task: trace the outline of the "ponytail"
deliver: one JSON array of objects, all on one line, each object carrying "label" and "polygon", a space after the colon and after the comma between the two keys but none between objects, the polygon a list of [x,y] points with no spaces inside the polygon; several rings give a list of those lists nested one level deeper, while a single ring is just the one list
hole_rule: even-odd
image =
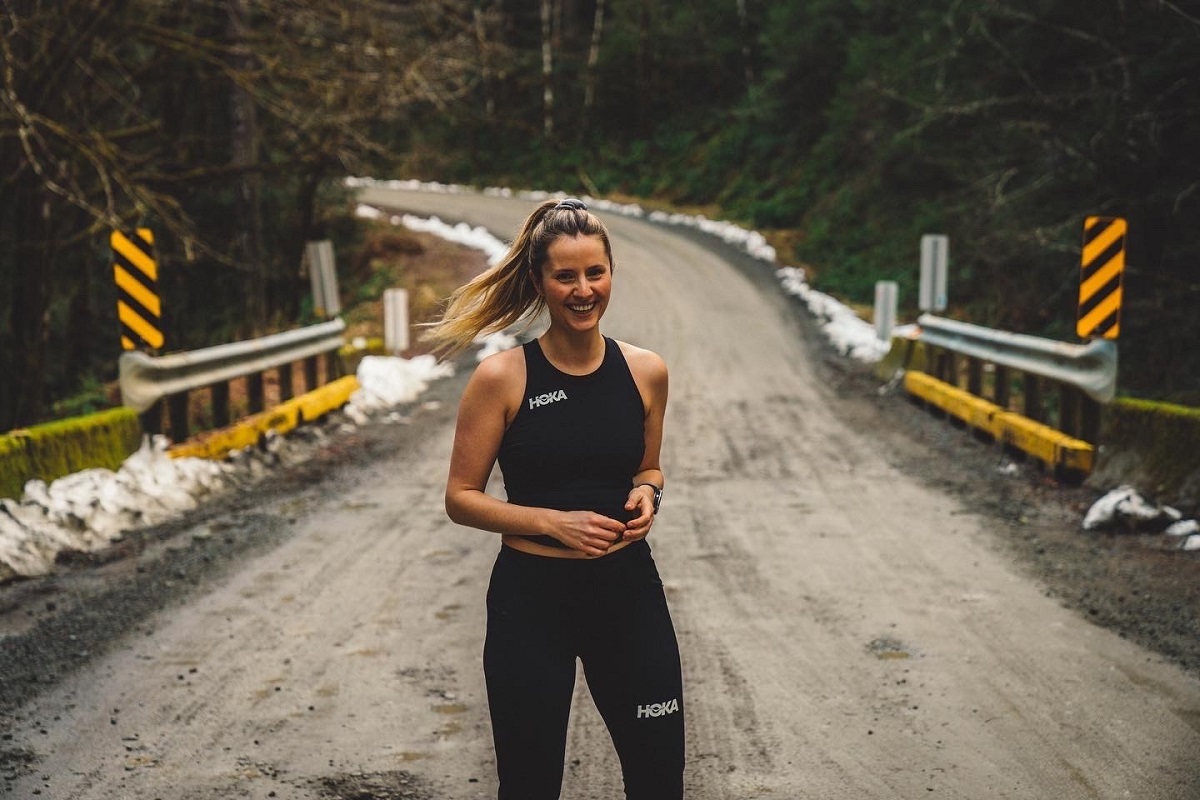
[{"label": "ponytail", "polygon": [[526,218],[502,260],[454,291],[449,297],[442,318],[431,325],[421,338],[431,343],[441,358],[449,358],[467,348],[478,336],[502,331],[526,317],[526,328],[544,307],[544,298],[537,288],[550,244],[563,236],[600,236],[611,266],[612,252],[607,229],[580,199],[568,198],[543,202]]}]

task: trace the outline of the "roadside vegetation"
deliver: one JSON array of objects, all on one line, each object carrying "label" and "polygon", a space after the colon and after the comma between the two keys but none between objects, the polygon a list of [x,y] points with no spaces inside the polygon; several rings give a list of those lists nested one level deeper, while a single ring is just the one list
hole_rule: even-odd
[{"label": "roadside vegetation", "polygon": [[566,191],[642,202],[735,221],[768,234],[783,262],[806,266],[811,283],[851,304],[869,304],[877,279],[898,280],[903,316],[916,316],[918,241],[923,232],[950,236],[950,315],[1002,329],[1074,341],[1083,218],[1093,214],[1129,220],[1119,384],[1122,394],[1200,406],[1200,324],[1193,310],[1200,301],[1200,149],[1200,15],[1172,0],[1095,4],[1072,0],[922,0],[918,2],[710,0],[684,4],[623,0],[417,0],[408,4],[365,0],[213,0],[185,5],[154,0],[66,0],[52,4],[3,3],[0,20],[0,431],[104,406],[120,350],[108,231],[141,226],[155,230],[167,351],[195,348],[313,322],[301,255],[306,240],[334,239],[349,316],[379,288],[394,252],[366,235],[339,180],[349,174]]}]

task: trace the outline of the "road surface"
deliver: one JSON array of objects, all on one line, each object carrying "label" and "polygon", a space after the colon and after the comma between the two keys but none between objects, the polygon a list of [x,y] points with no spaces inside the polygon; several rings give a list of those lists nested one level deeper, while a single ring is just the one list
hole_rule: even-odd
[{"label": "road surface", "polygon": [[[835,411],[783,296],[738,270],[693,238],[635,219],[609,215],[618,265],[604,332],[659,351],[672,371],[663,460],[668,488],[651,540],[668,592],[683,654],[688,738],[687,785],[690,800],[918,798],[1196,798],[1200,796],[1200,680],[1063,607],[1018,571],[989,538],[986,517],[914,477],[879,447],[870,430],[852,429]],[[454,417],[453,395],[445,405],[416,412],[411,445],[293,494],[266,498],[257,514],[288,519],[292,533],[183,605],[163,613],[24,708],[4,746],[29,755],[30,772],[15,769],[5,782],[12,796],[96,800],[115,798],[488,798],[496,791],[480,662],[484,595],[498,537],[454,526],[443,514],[442,493]],[[564,798],[606,800],[622,796],[615,756],[581,678],[570,731]],[[487,197],[368,190],[365,200],[487,226],[502,238],[510,237],[531,203]]]}]

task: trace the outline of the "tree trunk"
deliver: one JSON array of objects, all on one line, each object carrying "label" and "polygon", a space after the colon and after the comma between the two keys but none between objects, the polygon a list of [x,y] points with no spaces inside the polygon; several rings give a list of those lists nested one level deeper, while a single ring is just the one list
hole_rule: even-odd
[{"label": "tree trunk", "polygon": [[289,289],[286,293],[284,312],[291,323],[299,323],[301,299],[309,289],[310,284],[300,273],[300,267],[306,243],[323,237],[321,231],[317,230],[316,220],[317,195],[324,173],[321,168],[315,167],[301,177],[299,192],[296,201],[299,219],[297,227],[297,236],[288,246],[284,256],[286,282]]},{"label": "tree trunk", "polygon": [[553,112],[554,108],[553,71],[552,23],[553,0],[541,0],[542,46],[543,109],[543,131],[545,139],[549,141],[553,139],[554,132]]},{"label": "tree trunk", "polygon": [[581,129],[586,130],[595,102],[598,62],[602,37],[605,6],[605,0],[596,0],[596,6],[586,70],[584,106],[584,124]]},{"label": "tree trunk", "polygon": [[[71,282],[73,286],[66,288],[70,293],[65,335],[64,373],[71,384],[91,374],[92,354],[96,352],[95,339],[103,337],[103,333],[98,331],[93,302],[93,281],[100,279],[95,269],[79,269]],[[114,329],[111,333],[111,353],[118,353],[118,333]],[[105,271],[106,279],[111,280],[111,271]]]},{"label": "tree trunk", "polygon": [[747,92],[754,83],[754,73],[751,54],[751,38],[749,27],[747,9],[747,0],[737,0],[737,5],[740,27],[744,76]]},{"label": "tree trunk", "polygon": [[651,38],[652,12],[653,0],[641,0],[639,9],[638,38],[636,61],[636,127],[639,134],[645,137],[649,132],[649,108],[652,95],[650,54],[649,50]]},{"label": "tree trunk", "polygon": [[[247,334],[257,333],[268,319],[267,266],[264,249],[261,198],[262,177],[259,171],[259,135],[255,102],[250,92],[236,82],[231,89],[230,103],[231,117],[231,163],[238,170],[234,185],[233,254],[247,274],[244,311],[244,329]],[[235,74],[247,80],[256,66],[256,58],[247,43],[248,31],[247,17],[250,11],[250,0],[229,0],[228,10],[231,51],[231,65]]]},{"label": "tree trunk", "polygon": [[51,219],[52,199],[31,172],[27,171],[17,182],[17,192],[16,217],[20,238],[15,249],[16,259],[13,280],[6,348],[12,354],[4,382],[6,386],[4,405],[0,410],[0,431],[31,424],[42,419],[45,411],[47,315],[50,300],[54,253]]},{"label": "tree trunk", "polygon": [[482,2],[476,0],[473,9],[474,30],[480,58],[485,110],[485,119],[490,123],[496,118],[494,75],[491,61],[490,48],[487,37]]}]

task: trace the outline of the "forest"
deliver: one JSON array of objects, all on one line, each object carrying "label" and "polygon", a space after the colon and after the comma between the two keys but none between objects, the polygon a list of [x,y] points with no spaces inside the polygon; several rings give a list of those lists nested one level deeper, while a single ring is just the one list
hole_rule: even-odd
[{"label": "forest", "polygon": [[814,286],[849,303],[870,303],[877,279],[899,282],[902,318],[916,318],[919,236],[928,232],[950,237],[949,316],[1014,332],[1075,341],[1083,222],[1087,216],[1123,217],[1128,223],[1120,343],[1120,394],[1200,406],[1200,36],[1200,7],[1191,0],[775,0],[407,0],[0,0],[0,432],[102,406],[120,351],[110,233],[144,227],[154,232],[166,353],[230,341],[315,322],[301,261],[304,241],[330,237],[341,254],[353,254],[357,233],[343,177],[361,175],[565,191],[690,210],[760,230],[776,245],[781,262],[805,267]]}]

